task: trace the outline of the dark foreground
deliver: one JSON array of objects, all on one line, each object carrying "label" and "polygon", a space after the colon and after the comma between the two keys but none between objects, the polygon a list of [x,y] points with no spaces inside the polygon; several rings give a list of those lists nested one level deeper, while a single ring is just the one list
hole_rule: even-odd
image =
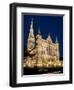
[{"label": "dark foreground", "polygon": [[55,74],[59,74],[63,73],[63,67],[58,67],[54,68],[42,68],[44,69],[40,68],[24,68],[23,72],[25,72],[22,74],[26,75],[30,75],[43,74],[50,73]]}]

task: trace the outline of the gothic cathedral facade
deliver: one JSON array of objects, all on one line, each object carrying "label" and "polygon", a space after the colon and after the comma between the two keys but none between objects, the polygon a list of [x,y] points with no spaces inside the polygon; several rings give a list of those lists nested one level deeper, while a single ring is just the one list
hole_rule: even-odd
[{"label": "gothic cathedral facade", "polygon": [[62,64],[60,60],[59,61],[60,57],[59,48],[59,44],[57,38],[56,39],[55,43],[53,42],[50,36],[50,34],[47,35],[49,36],[45,39],[43,39],[41,33],[39,29],[38,32],[38,33],[35,37],[34,32],[35,30],[33,28],[33,20],[32,18],[29,32],[27,43],[27,51],[28,51],[30,55],[34,55],[33,56],[29,56],[26,58],[24,66],[31,67],[37,66],[38,67],[44,67],[42,66],[47,67],[49,67],[54,65],[55,66],[59,65],[60,67]]}]

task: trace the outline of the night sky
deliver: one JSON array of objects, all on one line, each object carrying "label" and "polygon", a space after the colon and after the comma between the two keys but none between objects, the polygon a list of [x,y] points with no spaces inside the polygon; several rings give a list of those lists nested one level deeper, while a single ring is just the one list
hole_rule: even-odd
[{"label": "night sky", "polygon": [[36,36],[38,32],[38,30],[39,28],[42,36],[42,38],[46,39],[47,38],[49,33],[50,33],[51,38],[54,43],[56,39],[57,36],[57,38],[59,43],[60,51],[60,57],[63,57],[63,16],[54,16],[52,15],[48,16],[44,15],[45,16],[39,15],[22,15],[23,19],[23,23],[24,37],[24,48],[28,47],[27,46],[27,40],[30,27],[31,21],[33,18],[33,22],[34,34]]}]

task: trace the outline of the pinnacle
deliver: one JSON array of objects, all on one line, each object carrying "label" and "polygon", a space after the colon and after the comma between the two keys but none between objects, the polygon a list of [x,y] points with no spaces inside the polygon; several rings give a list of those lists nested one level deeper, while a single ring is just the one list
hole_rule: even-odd
[{"label": "pinnacle", "polygon": [[55,43],[58,43],[57,36],[56,39]]},{"label": "pinnacle", "polygon": [[38,29],[38,34],[41,34],[40,29]]},{"label": "pinnacle", "polygon": [[31,26],[30,26],[32,29],[33,25],[33,17],[31,20]]}]

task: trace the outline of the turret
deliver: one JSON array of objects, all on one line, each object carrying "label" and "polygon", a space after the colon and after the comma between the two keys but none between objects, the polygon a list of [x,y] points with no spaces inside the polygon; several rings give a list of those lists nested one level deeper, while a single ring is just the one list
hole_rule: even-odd
[{"label": "turret", "polygon": [[32,18],[31,22],[29,34],[28,39],[28,44],[27,47],[28,45],[27,49],[29,50],[32,50],[35,46],[35,39],[33,31],[33,20]]}]

